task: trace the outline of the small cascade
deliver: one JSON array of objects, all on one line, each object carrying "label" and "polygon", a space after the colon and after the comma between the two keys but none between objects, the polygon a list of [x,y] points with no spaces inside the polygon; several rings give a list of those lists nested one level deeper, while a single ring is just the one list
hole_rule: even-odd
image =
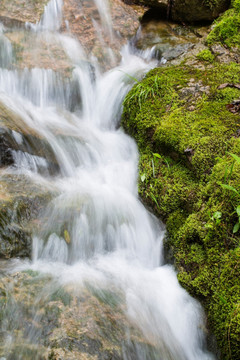
[{"label": "small cascade", "polygon": [[[33,252],[31,261],[20,261],[11,271],[36,271],[51,278],[40,294],[33,294],[34,300],[31,308],[26,314],[33,319],[23,335],[19,335],[23,321],[22,307],[10,302],[16,318],[4,319],[1,331],[7,334],[0,355],[7,359],[30,359],[18,343],[26,343],[28,347],[38,346],[36,359],[41,359],[44,333],[51,333],[51,324],[41,333],[39,328],[53,292],[52,287],[57,285],[61,288],[70,288],[73,294],[81,289],[82,294],[88,290],[103,293],[112,288],[121,299],[123,311],[131,326],[125,329],[128,346],[123,346],[121,358],[125,360],[214,360],[213,356],[205,350],[204,317],[200,306],[178,284],[176,274],[172,267],[164,262],[162,246],[165,230],[163,224],[144,208],[137,195],[137,169],[138,155],[136,145],[119,127],[123,100],[130,88],[158,63],[152,59],[151,50],[135,52],[129,44],[122,47],[120,63],[109,71],[101,72],[99,64],[84,52],[78,41],[69,34],[60,33],[62,18],[62,0],[50,0],[39,23],[26,25],[27,31],[35,34],[37,38],[42,36],[41,32],[46,31],[45,38],[59,45],[71,64],[70,75],[64,75],[50,69],[37,68],[27,69],[8,69],[12,59],[10,42],[4,38],[3,28],[0,33],[0,49],[4,49],[0,56],[0,102],[17,117],[19,133],[14,127],[15,144],[22,145],[25,134],[21,135],[20,130],[29,131],[28,135],[41,143],[41,156],[20,150],[12,150],[14,165],[5,171],[16,175],[23,174],[36,183],[44,184],[48,190],[53,189],[53,194],[47,206],[43,208],[33,236]],[[109,4],[105,1],[96,0],[103,31],[113,36]],[[50,151],[59,170],[53,174],[47,171]],[[133,326],[144,340],[133,343],[129,334]],[[40,311],[42,304],[47,305]]]},{"label": "small cascade", "polygon": [[31,29],[33,31],[56,31],[60,29],[62,22],[62,12],[63,0],[50,0],[46,6],[45,5],[44,13],[40,20],[37,24],[26,23],[26,27]]},{"label": "small cascade", "polygon": [[4,36],[4,28],[3,24],[0,23],[0,68],[8,68],[12,65],[13,59],[13,54],[11,42]]}]

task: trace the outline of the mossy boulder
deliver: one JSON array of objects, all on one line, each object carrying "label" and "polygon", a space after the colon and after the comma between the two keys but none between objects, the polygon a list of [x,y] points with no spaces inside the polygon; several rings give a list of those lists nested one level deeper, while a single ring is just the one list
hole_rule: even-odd
[{"label": "mossy boulder", "polygon": [[142,82],[136,84],[125,99],[122,124],[126,131],[136,139],[140,152],[139,175],[139,193],[144,202],[159,216],[166,222],[168,236],[165,246],[168,256],[174,260],[180,282],[190,293],[201,301],[207,312],[209,326],[216,337],[221,353],[221,360],[238,360],[240,356],[239,342],[240,338],[240,296],[239,261],[240,231],[236,225],[239,221],[240,185],[240,113],[236,105],[240,96],[240,65],[235,63],[219,64],[206,51],[198,56],[202,64],[202,70],[185,65],[158,68],[149,72]]},{"label": "mossy boulder", "polygon": [[220,43],[230,48],[234,46],[239,48],[240,44],[240,0],[233,0],[231,8],[228,10],[220,17],[216,20],[212,27],[212,30],[209,35],[207,39],[207,44],[211,45],[215,43]]}]

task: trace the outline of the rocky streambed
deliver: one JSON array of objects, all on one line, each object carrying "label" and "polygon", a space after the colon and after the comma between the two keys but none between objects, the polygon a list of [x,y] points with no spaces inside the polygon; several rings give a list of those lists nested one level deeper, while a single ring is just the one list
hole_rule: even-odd
[{"label": "rocky streambed", "polygon": [[[218,341],[212,346],[220,359],[239,359],[239,235],[231,230],[238,219],[238,197],[231,192],[223,191],[221,184],[226,184],[238,191],[238,163],[231,154],[239,155],[239,113],[238,109],[239,89],[239,51],[236,45],[231,48],[222,43],[207,44],[206,39],[211,27],[181,24],[162,20],[143,20],[140,27],[139,18],[144,12],[143,8],[127,5],[119,1],[110,2],[111,20],[107,16],[107,11],[101,15],[94,2],[67,0],[64,4],[60,33],[71,33],[82,42],[83,50],[80,61],[92,70],[88,54],[99,60],[99,68],[104,69],[119,63],[121,46],[129,37],[131,49],[138,55],[149,49],[149,59],[156,61],[158,68],[149,73],[143,81],[137,83],[124,102],[123,127],[136,139],[140,151],[139,194],[146,204],[166,222],[168,234],[166,245],[168,256],[175,264],[181,284],[195,297],[201,300],[207,312],[209,326]],[[43,221],[47,223],[52,207],[46,212],[47,204],[59,194],[59,188],[50,181],[43,182],[37,177],[24,174],[25,169],[56,179],[60,176],[60,160],[42,134],[30,124],[34,114],[30,112],[28,126],[15,109],[14,104],[0,101],[0,108],[0,223],[1,291],[0,310],[1,332],[0,355],[9,359],[21,358],[30,359],[156,359],[156,340],[152,337],[145,338],[126,314],[126,306],[121,291],[82,285],[78,289],[58,282],[48,274],[44,275],[34,270],[23,271],[24,266],[12,272],[10,258],[24,258],[32,256],[32,234],[47,234]],[[26,29],[25,22],[38,23],[47,2],[3,1],[0,6],[0,49],[12,49],[7,57],[1,58],[3,71],[11,70],[22,74],[22,84],[33,68],[51,69],[53,84],[59,83],[59,109],[62,101],[66,104],[67,119],[74,125],[74,112],[81,113],[82,97],[72,74],[73,62],[68,58],[67,46],[53,34],[47,38]],[[56,229],[67,246],[71,243],[73,235],[64,222],[58,223],[56,214]],[[212,20],[226,7],[221,1],[216,9],[207,12],[205,4],[198,20]],[[69,135],[72,143],[85,141],[70,129],[53,133],[62,140]],[[172,18],[182,21],[193,20],[182,7]],[[80,205],[77,201],[72,203],[66,219],[71,223]],[[167,359],[175,358],[162,344]],[[102,20],[106,24],[101,29],[97,26]],[[49,89],[49,98],[57,95]],[[209,18],[200,17],[205,10]],[[164,12],[168,11],[169,4],[164,4]],[[38,79],[42,76],[40,72],[34,75]]]}]

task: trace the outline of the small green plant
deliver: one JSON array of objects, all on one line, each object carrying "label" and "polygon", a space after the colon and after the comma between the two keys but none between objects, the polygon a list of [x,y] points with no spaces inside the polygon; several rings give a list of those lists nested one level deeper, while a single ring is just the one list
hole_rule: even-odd
[{"label": "small green plant", "polygon": [[155,202],[156,205],[158,210],[160,210],[160,208],[157,200],[154,194],[151,192],[150,195],[151,199]]},{"label": "small green plant", "polygon": [[212,217],[211,216],[212,221],[213,221],[217,224],[215,225],[219,225],[221,222],[222,212],[218,211],[214,212],[214,213]]},{"label": "small green plant", "polygon": [[153,156],[161,160],[166,163],[166,164],[169,170],[170,167],[169,162],[164,156],[163,156],[157,153],[153,153]]},{"label": "small green plant", "polygon": [[209,49],[204,49],[206,50],[203,50],[196,55],[197,58],[201,61],[203,61],[211,63],[214,61],[215,57]]},{"label": "small green plant", "polygon": [[219,226],[221,222],[222,214],[223,213],[219,211],[215,211],[217,212],[214,212],[212,216],[211,215],[209,212],[208,214],[211,221],[211,223],[206,224],[205,227],[211,229],[213,229],[214,225]]},{"label": "small green plant", "polygon": [[[224,176],[224,184],[221,184],[221,186],[228,189],[228,187],[224,185],[227,184],[225,183],[229,184],[229,182],[231,179],[232,174],[234,165],[235,163],[236,162],[240,164],[240,157],[235,154],[231,153],[228,153],[233,159],[232,163],[230,167],[230,170],[227,166],[226,168]],[[233,187],[229,188],[229,190],[231,190],[235,191],[236,189],[235,190]],[[228,172],[229,170],[229,174]]]},{"label": "small green plant", "polygon": [[141,176],[140,174],[140,178],[142,182],[144,182],[146,178],[146,174],[144,172]]},{"label": "small green plant", "polygon": [[[154,98],[159,90],[160,88],[159,84],[159,80],[158,76],[155,76],[154,81],[152,85],[148,85],[148,84],[140,82],[137,81],[137,83],[134,88],[135,90],[132,94],[131,96],[126,98],[126,102],[130,102],[133,98],[136,98],[138,102],[139,108],[141,109],[143,104],[147,99],[148,98]],[[127,74],[130,78],[138,80]]]},{"label": "small green plant", "polygon": [[[234,165],[236,162],[240,164],[240,157],[235,154],[231,153],[228,154],[233,158],[229,173],[228,175],[228,169],[226,169],[224,177],[224,181],[226,181],[229,183],[227,184],[220,184],[222,188],[223,188],[230,191],[236,196],[240,198],[240,190],[239,192],[236,188],[229,184],[232,174]],[[233,233],[237,233],[239,231],[240,227],[240,205],[238,205],[235,210],[234,213],[236,212],[238,219],[237,223],[234,225],[233,229]]]},{"label": "small green plant", "polygon": [[240,225],[240,205],[238,205],[236,209],[237,217],[238,215],[238,220],[236,224],[234,225],[233,229],[233,233],[237,233],[239,231]]}]

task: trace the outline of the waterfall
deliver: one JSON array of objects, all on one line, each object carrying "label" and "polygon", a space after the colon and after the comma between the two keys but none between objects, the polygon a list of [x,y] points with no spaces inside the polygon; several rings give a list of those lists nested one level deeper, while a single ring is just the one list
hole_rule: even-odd
[{"label": "waterfall", "polygon": [[[62,285],[83,286],[87,283],[96,288],[113,288],[124,294],[125,312],[130,321],[156,349],[151,358],[157,360],[209,360],[215,358],[204,349],[204,318],[200,305],[181,288],[177,281],[176,274],[171,265],[166,265],[163,258],[163,239],[165,235],[164,225],[144,208],[137,195],[137,174],[138,154],[135,142],[119,128],[123,99],[135,82],[156,65],[149,55],[151,51],[134,53],[128,43],[121,49],[121,61],[117,66],[106,72],[101,72],[96,60],[86,55],[80,43],[70,34],[60,33],[62,18],[62,0],[50,0],[38,24],[26,24],[26,31],[35,33],[38,38],[44,33],[45,38],[56,42],[63,50],[71,65],[71,77],[65,76],[50,69],[38,68],[26,69],[10,68],[12,56],[10,43],[0,28],[0,100],[9,109],[23,119],[25,126],[43,139],[54,154],[60,173],[52,175],[38,169],[47,167],[43,149],[42,157],[19,151],[13,153],[14,165],[9,171],[19,174],[25,174],[37,183],[43,183],[54,189],[54,197],[43,211],[40,221],[41,225],[34,235],[32,261],[18,264],[17,270],[30,269],[51,275]],[[113,40],[114,36],[108,2],[96,0],[102,25]],[[126,352],[122,355],[124,359],[150,360],[149,356],[136,348],[134,357]],[[16,128],[14,137],[21,144],[21,134]]]}]

